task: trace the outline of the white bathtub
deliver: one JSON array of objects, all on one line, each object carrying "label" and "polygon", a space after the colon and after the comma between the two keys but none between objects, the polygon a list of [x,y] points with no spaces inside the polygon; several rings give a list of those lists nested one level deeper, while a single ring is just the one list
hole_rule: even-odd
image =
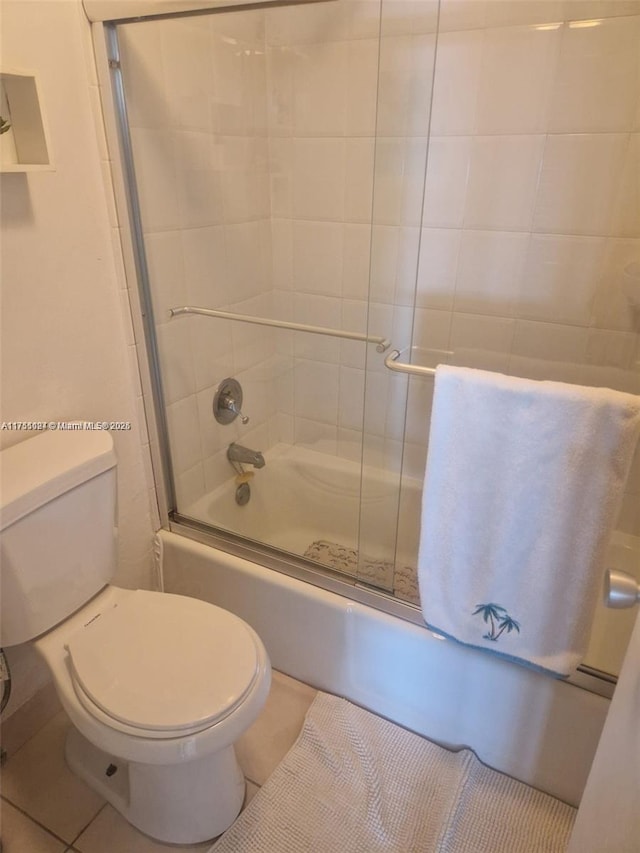
[{"label": "white bathtub", "polygon": [[[403,477],[401,494],[399,498],[399,478],[381,469],[367,468],[361,485],[360,464],[304,448],[280,444],[265,454],[266,466],[256,471],[251,481],[251,499],[247,505],[239,506],[235,500],[236,483],[233,477],[189,508],[185,514],[243,536],[302,556],[314,542],[335,543],[354,552],[359,548],[366,559],[358,565],[328,561],[330,565],[393,594],[398,598],[415,604],[419,603],[416,573],[421,504],[421,483],[414,478]],[[635,610],[612,610],[599,603],[595,614],[591,640],[584,662],[596,670],[618,674],[634,622]],[[615,532],[610,546],[607,566],[636,574],[640,566],[640,538]],[[326,550],[317,552],[325,563]]]},{"label": "white bathtub", "polygon": [[[314,543],[335,543],[344,550],[361,551],[364,558],[360,563],[334,560],[329,565],[396,594],[401,599],[417,603],[416,571],[421,494],[421,483],[416,479],[403,477],[401,498],[398,476],[377,468],[367,468],[362,479],[360,464],[304,448],[280,444],[265,454],[266,466],[254,472],[250,481],[251,497],[247,505],[239,506],[235,501],[236,483],[233,476],[216,490],[204,496],[185,511],[185,515],[260,542],[303,556]],[[315,550],[328,558],[329,548]]]},{"label": "white bathtub", "polygon": [[317,687],[342,696],[427,737],[454,748],[469,746],[489,765],[575,805],[579,802],[610,701],[603,697],[489,655],[434,637],[424,628],[304,582],[173,533],[161,531],[165,590],[193,596],[225,607],[250,623],[263,639],[274,667]]}]

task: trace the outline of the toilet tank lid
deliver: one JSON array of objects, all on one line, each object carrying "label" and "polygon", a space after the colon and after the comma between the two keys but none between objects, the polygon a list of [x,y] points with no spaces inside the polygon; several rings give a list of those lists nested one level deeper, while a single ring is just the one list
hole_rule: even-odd
[{"label": "toilet tank lid", "polygon": [[66,492],[115,466],[116,459],[111,436],[106,430],[61,430],[40,432],[34,437],[0,451],[0,530],[4,530],[26,515]]}]

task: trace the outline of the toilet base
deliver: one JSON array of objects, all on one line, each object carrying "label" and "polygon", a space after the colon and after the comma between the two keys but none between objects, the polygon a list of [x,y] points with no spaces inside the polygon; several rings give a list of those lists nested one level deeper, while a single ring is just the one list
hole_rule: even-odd
[{"label": "toilet base", "polygon": [[107,754],[92,744],[72,726],[66,740],[65,755],[69,767],[93,789],[102,796],[134,826],[144,833],[162,842],[180,844],[198,843],[218,836],[228,828],[240,812],[245,794],[245,781],[237,761],[233,745],[212,754],[194,760],[171,765],[159,765],[130,762]]}]

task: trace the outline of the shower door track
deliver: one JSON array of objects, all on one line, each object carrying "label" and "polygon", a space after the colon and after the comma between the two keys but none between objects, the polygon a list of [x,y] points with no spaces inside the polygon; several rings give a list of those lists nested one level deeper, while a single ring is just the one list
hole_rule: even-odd
[{"label": "shower door track", "polygon": [[[174,511],[170,513],[170,531],[237,557],[284,574],[290,577],[339,595],[357,603],[374,608],[388,615],[396,617],[428,631],[418,606],[397,599],[391,593],[368,584],[355,576],[351,577],[316,562],[257,541],[253,541],[188,517]],[[615,676],[581,664],[575,673],[568,678],[559,680],[609,699],[612,697],[617,680]],[[439,637],[444,642],[454,642]]]},{"label": "shower door track", "polygon": [[383,589],[369,584],[355,576],[351,576],[309,559],[213,526],[182,515],[175,511],[170,514],[169,529],[173,532],[241,558],[322,588],[422,627],[424,623],[419,608],[411,603],[402,601]]}]

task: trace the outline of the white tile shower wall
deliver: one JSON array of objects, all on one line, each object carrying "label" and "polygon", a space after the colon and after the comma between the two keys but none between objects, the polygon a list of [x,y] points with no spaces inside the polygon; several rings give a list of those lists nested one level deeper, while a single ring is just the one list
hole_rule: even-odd
[{"label": "white tile shower wall", "polygon": [[[456,360],[492,369],[635,389],[639,321],[622,292],[621,271],[640,251],[640,211],[636,185],[640,154],[639,63],[640,4],[635,0],[535,0],[515,3],[490,0],[441,0],[431,123],[429,113],[438,3],[394,0],[377,1],[351,1],[210,17],[209,40],[194,33],[187,54],[212,45],[206,59],[187,56],[176,70],[165,57],[169,37],[148,32],[137,59],[140,77],[167,61],[176,113],[149,98],[134,111],[135,126],[154,133],[155,152],[144,168],[157,177],[166,168],[165,191],[149,198],[158,228],[149,238],[165,273],[176,261],[162,258],[162,242],[180,239],[183,261],[166,279],[159,297],[163,310],[175,298],[226,306],[266,296],[259,309],[286,318],[366,330],[370,280],[369,328],[403,346],[410,341],[427,349],[456,350]],[[187,493],[195,498],[208,471],[226,471],[204,402],[220,371],[253,368],[260,357],[277,365],[276,392],[266,410],[270,437],[329,447],[352,459],[360,454],[352,406],[364,389],[364,346],[278,332],[260,337],[255,328],[216,322],[216,342],[190,318],[187,332],[162,333],[177,362],[168,372],[171,405],[197,392],[204,466],[189,470]],[[429,411],[410,404],[405,471],[422,474]],[[400,464],[400,415],[367,418],[366,428],[385,459]],[[637,464],[623,511],[625,529],[639,529]],[[176,150],[194,154],[188,173],[177,168]],[[319,383],[313,395],[304,387],[311,370]],[[410,310],[417,273],[415,322]]]},{"label": "white tile shower wall", "polygon": [[[622,271],[629,262],[640,259],[640,105],[640,4],[636,2],[498,2],[442,0],[416,304],[433,312],[428,320],[417,310],[413,341],[427,347],[438,311],[438,327],[449,335],[443,348],[454,351],[456,363],[509,372],[518,375],[610,386],[638,393],[640,389],[639,357],[640,317],[621,291]],[[620,528],[628,532],[640,532],[639,461],[635,460],[620,518]],[[418,422],[428,423],[429,400],[409,409],[408,441],[412,458],[422,465]],[[421,470],[408,466],[410,473],[420,476]]]},{"label": "white tile shower wall", "polygon": [[[391,335],[397,346],[410,340],[411,317],[404,322],[399,306],[412,304],[416,270],[418,279],[413,344],[433,350],[455,350],[457,361],[495,370],[638,390],[638,318],[621,291],[621,271],[640,251],[640,210],[637,192],[639,123],[640,4],[636,2],[500,2],[441,0],[426,187],[422,181],[429,130],[430,63],[437,9],[427,3],[384,2],[382,8],[378,101],[374,102],[378,43],[373,4],[342,4],[317,10],[317,21],[295,8],[277,10],[266,19],[270,101],[269,124],[274,252],[274,287],[294,290],[297,316],[313,316],[322,295],[332,316],[331,299],[343,301],[343,317],[364,324],[367,274],[370,270],[370,329]],[[366,430],[388,465],[396,469],[400,419],[393,416],[392,384],[373,377],[368,394]],[[430,393],[417,393],[412,379],[404,470],[422,476]],[[341,362],[338,453],[354,454],[344,438],[357,436],[351,402],[361,398],[365,375],[346,370]],[[636,532],[640,527],[636,462],[621,517],[621,528]],[[334,439],[329,407],[312,432],[303,398],[291,393],[293,411],[306,415],[304,434]],[[335,351],[328,347],[316,354],[328,364],[334,363]],[[375,188],[371,210],[373,143],[375,147]]]},{"label": "white tile shower wall", "polygon": [[[182,510],[232,473],[224,452],[232,440],[252,443],[264,450],[277,441],[275,396],[267,393],[263,366],[275,356],[275,334],[256,326],[192,316],[170,320],[168,308],[186,304],[268,316],[273,313],[271,270],[271,210],[266,127],[266,72],[264,42],[264,12],[244,10],[240,13],[195,16],[122,27],[120,33],[124,72],[148,260],[178,503]],[[212,416],[212,403],[217,385],[227,376],[235,376],[243,386],[251,426],[220,426]]]},{"label": "white tile shower wall", "polygon": [[[374,143],[377,100],[379,9],[375,2],[350,2],[316,7],[276,9],[267,12],[267,47],[264,42],[265,14],[212,15],[208,31],[196,17],[169,28],[165,21],[125,30],[122,37],[129,97],[146,103],[131,108],[134,144],[143,158],[140,180],[150,267],[156,293],[154,306],[169,407],[181,407],[170,415],[180,502],[188,505],[211,479],[204,470],[229,473],[223,450],[228,442],[207,414],[206,397],[223,375],[251,367],[277,353],[277,394],[263,395],[270,430],[268,444],[284,438],[335,448],[352,458],[359,452],[345,441],[349,432],[342,428],[340,442],[333,393],[361,396],[364,386],[364,346],[304,335],[265,334],[253,327],[216,322],[220,334],[210,335],[211,321],[168,320],[167,309],[177,301],[240,309],[239,302],[272,292],[276,303],[259,305],[261,312],[301,321],[366,330],[371,233]],[[427,0],[407,6],[391,2],[383,19],[382,81],[387,90],[378,113],[389,137],[381,142],[385,167],[380,183],[387,190],[376,206],[377,221],[390,226],[394,262],[408,239],[417,246],[427,126],[425,109],[429,86],[421,72],[426,53],[433,55],[436,3]],[[401,330],[392,307],[395,296],[410,305],[403,265],[391,271],[392,291],[383,290],[372,320],[408,339],[410,314],[404,310]],[[197,395],[202,461],[193,465],[193,430],[187,428],[183,400]],[[341,391],[333,368],[343,357],[359,371]],[[160,97],[162,85],[172,93],[171,107],[150,108]],[[320,383],[312,394],[304,390],[311,372]],[[265,122],[268,129],[269,163],[265,157]],[[399,231],[396,226],[411,223],[412,231]],[[159,95],[149,91],[150,79]]]},{"label": "white tile shower wall", "polygon": [[[274,288],[283,290],[280,304],[288,306],[292,319],[357,330],[383,335],[399,341],[410,339],[412,302],[416,262],[410,259],[419,242],[431,82],[438,4],[429,0],[382,3],[355,0],[302,9],[294,6],[271,10],[267,16],[267,55]],[[308,444],[355,460],[361,455],[366,345],[297,334],[293,342],[295,365],[293,375],[283,378],[296,444]],[[381,447],[398,447],[402,429],[402,406],[393,406],[394,383],[382,373],[374,383],[380,410],[368,419]],[[381,369],[381,357],[369,346],[368,357]]]}]

